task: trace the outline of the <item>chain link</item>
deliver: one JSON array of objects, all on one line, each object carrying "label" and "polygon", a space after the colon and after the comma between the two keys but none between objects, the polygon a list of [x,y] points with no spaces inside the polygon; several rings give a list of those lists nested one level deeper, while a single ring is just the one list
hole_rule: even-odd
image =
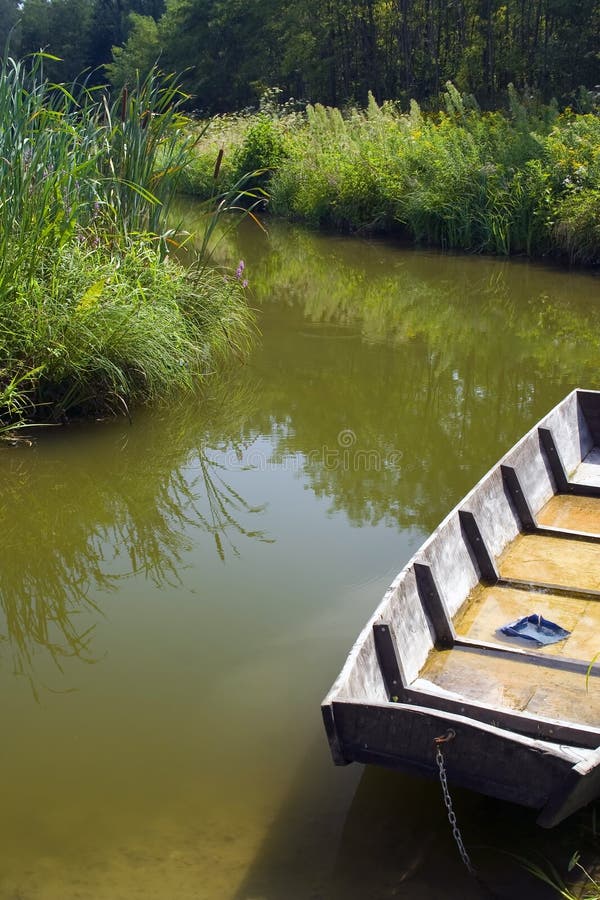
[{"label": "chain link", "polygon": [[476,873],[464,844],[454,811],[451,797],[448,786],[444,759],[442,749],[442,744],[454,738],[456,733],[451,730],[446,735],[434,739],[436,749],[435,756],[438,767],[444,802],[447,810],[448,818],[452,831],[453,836],[457,845],[462,861],[472,877],[477,877]]}]

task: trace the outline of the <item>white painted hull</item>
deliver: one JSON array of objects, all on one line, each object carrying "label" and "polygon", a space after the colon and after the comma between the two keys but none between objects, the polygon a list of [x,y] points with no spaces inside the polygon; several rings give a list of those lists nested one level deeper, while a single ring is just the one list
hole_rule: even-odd
[{"label": "white painted hull", "polygon": [[[586,673],[593,655],[596,616],[600,616],[600,392],[574,391],[506,454],[447,517],[398,575],[354,646],[341,673],[323,703],[323,715],[334,759],[339,765],[354,761],[435,775],[435,738],[452,727],[456,737],[444,746],[449,780],[474,790],[541,810],[539,824],[552,826],[600,794],[600,669],[595,664],[590,672],[591,694],[586,691]],[[582,619],[563,648],[551,650],[508,646],[494,632],[496,607],[520,605],[536,603],[553,606],[565,616]],[[482,621],[471,625],[473,637],[464,628],[476,596]],[[589,523],[589,530],[565,527],[563,522]],[[561,526],[541,524],[543,517],[554,516]]]}]

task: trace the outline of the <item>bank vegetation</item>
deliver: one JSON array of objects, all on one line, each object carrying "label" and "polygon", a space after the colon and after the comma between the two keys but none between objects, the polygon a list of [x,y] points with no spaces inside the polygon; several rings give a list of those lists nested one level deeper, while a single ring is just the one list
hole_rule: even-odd
[{"label": "bank vegetation", "polygon": [[600,263],[600,124],[595,95],[581,94],[582,112],[531,102],[511,88],[507,111],[483,112],[472,96],[462,94],[448,82],[440,111],[425,114],[414,100],[407,111],[390,101],[379,106],[371,95],[367,109],[344,109],[309,104],[304,111],[279,103],[277,94],[271,91],[257,113],[213,117],[182,183],[182,189],[202,198],[214,191],[214,163],[221,149],[223,157],[219,170],[219,188],[233,184],[243,171],[260,170],[255,179],[270,194],[270,211],[315,227],[340,231],[394,234],[417,243],[472,252],[556,257],[571,263],[591,265]]},{"label": "bank vegetation", "polygon": [[154,74],[110,102],[103,89],[92,89],[83,84],[53,84],[44,77],[44,56],[40,55],[19,62],[6,57],[0,70],[0,432],[33,422],[58,422],[74,416],[129,412],[133,404],[149,401],[191,386],[231,353],[243,353],[251,333],[251,320],[241,281],[209,266],[202,258],[186,269],[171,254],[181,240],[167,225],[168,210],[196,140],[179,108],[183,98],[173,78],[159,82]]}]

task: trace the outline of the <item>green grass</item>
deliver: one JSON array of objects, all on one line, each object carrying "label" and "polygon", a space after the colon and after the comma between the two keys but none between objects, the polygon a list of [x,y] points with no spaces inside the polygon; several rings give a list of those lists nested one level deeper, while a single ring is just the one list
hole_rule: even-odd
[{"label": "green grass", "polygon": [[271,212],[317,227],[345,232],[362,231],[398,234],[417,243],[470,251],[500,254],[554,255],[573,263],[595,264],[600,262],[600,229],[597,224],[600,207],[600,118],[595,114],[559,113],[554,106],[531,109],[512,92],[507,112],[482,113],[471,98],[463,97],[449,83],[443,111],[425,116],[415,102],[405,114],[392,102],[378,106],[372,98],[367,109],[340,110],[308,105],[305,113],[223,117],[208,124],[206,135],[198,143],[192,168],[199,176],[183,185],[187,191],[206,197],[210,167],[219,145],[225,153],[220,177],[224,185],[237,176],[236,159],[257,161],[256,168],[267,168]]},{"label": "green grass", "polygon": [[576,852],[572,857],[567,867],[566,880],[552,863],[547,860],[540,863],[521,858],[521,862],[529,872],[541,881],[549,886],[556,892],[556,896],[568,900],[600,900],[600,882],[597,874],[590,871],[581,863],[581,853]]},{"label": "green grass", "polygon": [[[11,412],[40,410],[43,419],[47,408],[56,420],[74,412],[81,414],[128,408],[130,404],[154,400],[174,390],[190,389],[199,374],[207,374],[231,352],[244,354],[249,336],[248,313],[236,279],[225,281],[222,273],[196,267],[188,271],[168,257],[162,261],[152,243],[138,241],[111,253],[103,246],[93,249],[68,244],[52,261],[52,271],[13,293],[10,329],[4,327],[4,377],[17,382],[18,400]],[[3,400],[9,406],[7,391]]]},{"label": "green grass", "polygon": [[208,266],[207,253],[188,269],[169,255],[180,239],[167,225],[169,209],[197,140],[179,109],[184,98],[172,78],[158,79],[155,74],[109,103],[105,94],[82,85],[51,85],[44,77],[44,57],[40,55],[18,62],[5,58],[0,69],[0,432],[32,422],[64,420],[66,416],[114,412],[191,386],[194,381],[212,371],[226,355],[244,353],[252,332],[252,318],[245,301],[242,282]]}]

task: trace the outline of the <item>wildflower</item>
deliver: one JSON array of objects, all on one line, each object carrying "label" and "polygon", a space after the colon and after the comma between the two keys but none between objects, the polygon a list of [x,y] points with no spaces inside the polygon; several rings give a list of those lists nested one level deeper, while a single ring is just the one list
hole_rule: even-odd
[{"label": "wildflower", "polygon": [[244,279],[242,283],[242,286],[244,289],[248,287],[248,283],[249,283],[247,279]]},{"label": "wildflower", "polygon": [[236,270],[236,277],[238,280],[241,279],[243,273],[245,268],[245,264],[243,260],[240,260],[240,261]]}]

